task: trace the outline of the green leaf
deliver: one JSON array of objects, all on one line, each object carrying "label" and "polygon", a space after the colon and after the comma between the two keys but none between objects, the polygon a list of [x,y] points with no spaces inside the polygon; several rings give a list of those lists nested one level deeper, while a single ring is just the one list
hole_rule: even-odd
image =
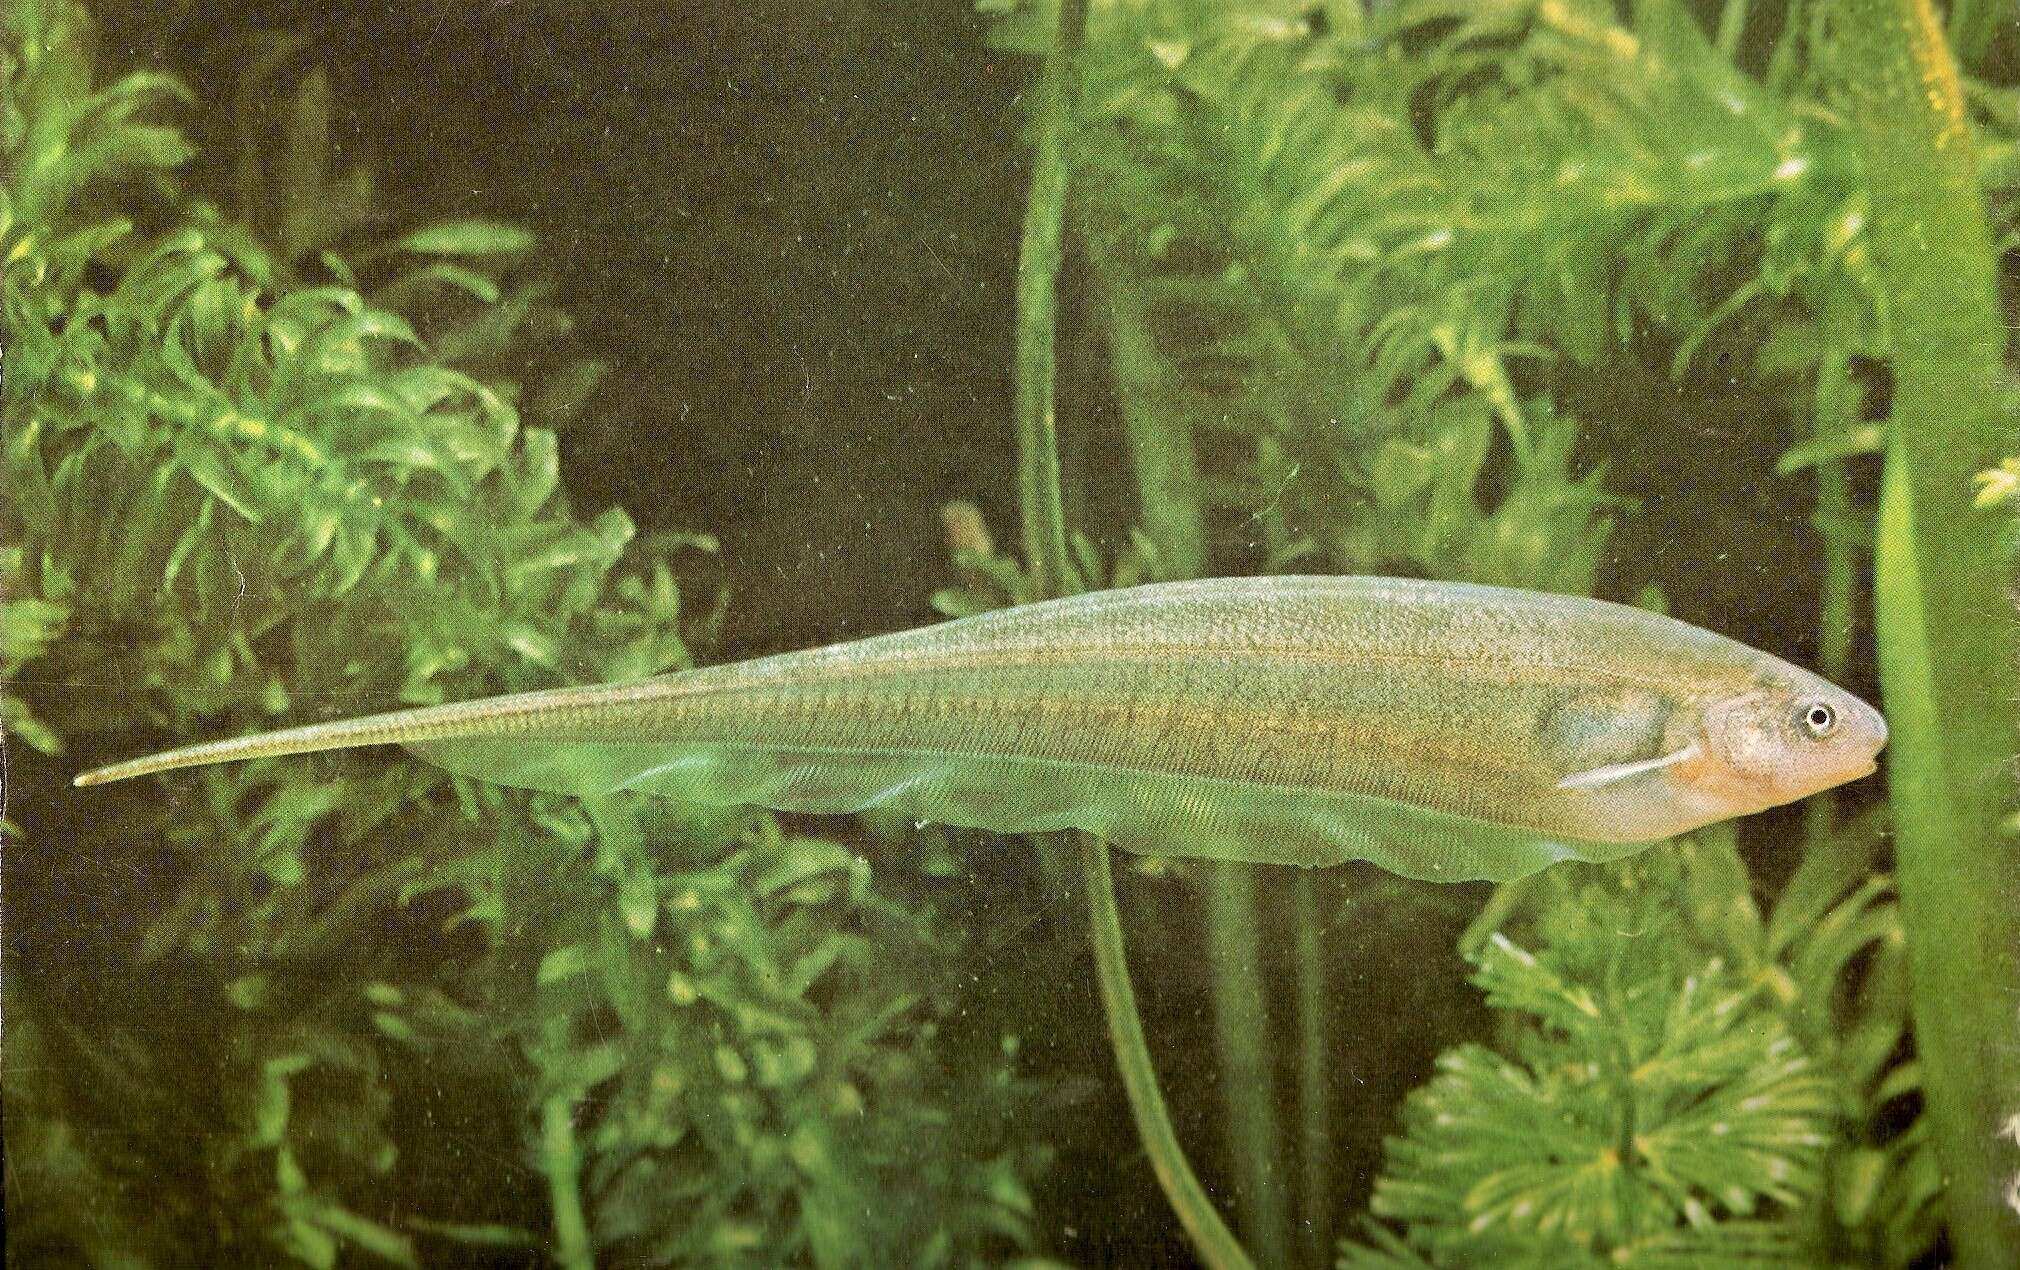
[{"label": "green leaf", "polygon": [[240,976],[226,986],[226,995],[236,1008],[249,1011],[260,1009],[271,999],[272,985],[269,976],[259,973]]},{"label": "green leaf", "polygon": [[545,986],[586,972],[589,966],[589,954],[587,949],[579,944],[569,944],[550,950],[542,959],[536,973],[536,983]]},{"label": "green leaf", "polygon": [[285,1242],[290,1253],[316,1270],[334,1270],[340,1250],[339,1240],[322,1226],[302,1217],[294,1217],[289,1220]]},{"label": "green leaf", "polygon": [[258,505],[258,496],[225,453],[201,441],[188,438],[177,445],[177,456],[181,461],[183,469],[191,478],[250,523],[259,524],[265,517]]},{"label": "green leaf", "polygon": [[406,1223],[419,1232],[435,1235],[456,1242],[478,1247],[505,1248],[531,1248],[539,1242],[539,1236],[529,1229],[494,1223],[463,1223],[440,1221],[413,1216]]},{"label": "green leaf", "polygon": [[499,632],[499,637],[505,646],[521,658],[540,666],[551,667],[558,665],[558,647],[550,635],[527,623],[507,623]]},{"label": "green leaf", "polygon": [[1853,457],[1879,453],[1884,446],[1887,425],[1881,423],[1873,423],[1806,441],[1792,447],[1781,456],[1776,465],[1776,475],[1787,476],[1808,468]]},{"label": "green leaf", "polygon": [[382,1224],[331,1203],[315,1211],[314,1220],[342,1239],[379,1258],[397,1265],[418,1268],[419,1264],[410,1241],[403,1235]]},{"label": "green leaf", "polygon": [[419,1042],[421,1038],[411,1025],[397,1015],[388,1011],[375,1011],[372,1015],[373,1026],[392,1040],[411,1045]]},{"label": "green leaf", "polygon": [[1890,1163],[1885,1152],[1861,1146],[1848,1152],[1838,1161],[1834,1171],[1831,1195],[1840,1217],[1847,1225],[1858,1226],[1865,1222],[1886,1178]]},{"label": "green leaf", "polygon": [[644,940],[651,937],[657,919],[659,903],[657,881],[649,869],[641,865],[626,872],[620,880],[618,890],[619,908],[627,929],[635,939]]},{"label": "green leaf", "polygon": [[204,499],[196,519],[184,530],[170,553],[164,566],[161,585],[164,591],[171,590],[193,550],[206,539],[211,525],[213,508],[217,504],[209,499]]},{"label": "green leaf", "polygon": [[425,254],[477,256],[516,253],[530,249],[535,239],[527,230],[497,222],[473,219],[440,223],[415,232],[400,240],[397,246],[406,251]]},{"label": "green leaf", "polygon": [[404,308],[422,293],[436,286],[442,286],[460,290],[482,304],[495,304],[501,295],[495,280],[459,265],[438,261],[404,274],[374,295],[373,302],[380,307],[395,309]]},{"label": "green leaf", "polygon": [[784,840],[775,851],[771,863],[747,881],[748,892],[756,896],[769,897],[784,891],[809,878],[831,872],[868,872],[868,864],[839,844],[823,839],[792,837]]},{"label": "green leaf", "polygon": [[263,1072],[258,1088],[258,1099],[254,1110],[252,1144],[257,1147],[269,1147],[277,1145],[283,1141],[291,1111],[291,1095],[286,1075],[277,1072],[270,1066]]}]

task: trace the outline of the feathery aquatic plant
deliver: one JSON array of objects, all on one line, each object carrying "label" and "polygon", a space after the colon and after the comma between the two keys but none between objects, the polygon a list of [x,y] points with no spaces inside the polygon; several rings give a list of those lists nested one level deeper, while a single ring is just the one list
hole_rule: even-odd
[{"label": "feathery aquatic plant", "polygon": [[[1142,292],[1180,371],[1165,400],[1203,439],[1231,436],[1254,457],[1248,468],[1208,465],[1203,496],[1278,524],[1288,551],[1320,551],[1343,569],[1385,564],[1444,575],[1588,590],[1600,544],[1566,540],[1605,500],[1571,461],[1576,424],[1528,389],[1567,364],[1600,363],[1652,329],[1669,335],[1677,369],[1741,309],[1827,293],[1861,331],[1867,267],[1848,239],[1858,222],[1847,147],[1838,131],[1741,75],[1674,5],[1643,5],[1631,30],[1594,5],[1491,6],[1455,19],[1443,6],[1400,6],[1365,30],[1319,31],[1291,8],[1263,4],[1213,12],[1177,6],[1104,6],[1089,98],[1096,105],[1085,160],[1099,172],[1086,214],[1095,249]],[[1516,472],[1509,495],[1479,507],[1480,475],[1505,442]],[[1242,437],[1271,440],[1267,456]]]},{"label": "feathery aquatic plant", "polygon": [[[245,157],[233,216],[185,185],[190,145],[160,112],[189,95],[160,75],[94,83],[87,22],[71,4],[13,5],[0,51],[0,281],[9,336],[4,387],[6,726],[44,755],[10,753],[5,994],[10,1255],[126,1265],[449,1261],[545,1248],[559,1264],[713,1265],[757,1247],[824,1265],[858,1264],[904,1250],[926,1265],[1013,1254],[1036,1240],[1029,1187],[1045,1149],[1020,1129],[1046,1090],[1022,1080],[996,1034],[948,1036],[954,982],[937,969],[967,938],[932,916],[934,881],[893,888],[838,842],[782,835],[768,817],[634,818],[628,807],[509,796],[393,761],[249,766],[83,800],[62,787],[74,765],[170,731],[253,729],[275,718],[677,668],[711,616],[683,612],[676,551],[706,539],[637,539],[622,511],[581,519],[562,495],[554,423],[576,417],[594,383],[539,283],[544,258],[523,230],[464,220],[374,242],[361,215],[270,218],[263,209],[331,208],[328,152],[329,88],[315,73],[271,77],[278,150]],[[923,1186],[932,1200],[862,1217],[862,1195]],[[529,383],[504,372],[532,363],[554,373]]]},{"label": "feathery aquatic plant", "polygon": [[[1891,351],[1857,147],[1833,101],[1838,73],[1811,17],[1791,13],[1767,44],[1741,58],[1738,25],[1703,32],[1683,4],[1524,3],[1457,9],[1440,3],[1387,6],[1379,15],[1261,1],[1251,4],[1099,3],[1091,11],[1076,161],[1089,173],[1078,213],[1113,346],[1114,378],[1152,540],[1230,567],[1405,571],[1589,591],[1606,551],[1609,500],[1579,438],[1588,429],[1552,399],[1564,383],[1646,359],[1679,381],[1710,360],[1788,403],[1783,475],[1817,474],[1822,662],[1841,675],[1850,664],[1869,514],[1846,470],[1879,447],[1858,367]],[[1831,1157],[1841,1243],[1901,1261],[1932,1241],[1929,1159],[1910,1132]],[[2011,186],[2014,113],[2006,90],[1972,85],[1988,181]],[[1034,50],[1047,46],[1045,6],[1003,9],[997,44]],[[1807,825],[1808,853],[1824,862],[1839,854],[1830,806],[1820,799]],[[1910,1067],[1888,1077],[1884,1102],[1913,1108]],[[1870,1071],[1847,1086],[1866,1119],[1878,1115]],[[2002,488],[1997,469],[1982,481],[1988,499]]]},{"label": "feathery aquatic plant", "polygon": [[1437,1077],[1410,1097],[1376,1188],[1365,1242],[1342,1246],[1342,1270],[1475,1265],[1595,1266],[1906,1264],[1932,1241],[1939,1180],[1920,1134],[1887,1136],[1880,1109],[1913,1086],[1895,1053],[1907,1020],[1900,915],[1883,878],[1858,882],[1851,868],[1871,854],[1872,825],[1859,826],[1794,883],[1769,919],[1756,908],[1728,832],[1718,830],[1611,870],[1567,868],[1510,889],[1468,936],[1477,984],[1506,1019],[1496,1046],[1460,1045],[1440,1058]]}]

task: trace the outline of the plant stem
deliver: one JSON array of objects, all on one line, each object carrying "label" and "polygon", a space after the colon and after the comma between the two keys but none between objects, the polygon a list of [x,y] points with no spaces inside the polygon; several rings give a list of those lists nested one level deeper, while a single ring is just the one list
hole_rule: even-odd
[{"label": "plant stem", "polygon": [[[1306,1264],[1321,1267],[1331,1263],[1334,1233],[1333,1164],[1330,1091],[1334,1065],[1328,1060],[1328,1039],[1333,1031],[1315,872],[1297,870],[1292,891],[1298,1038],[1299,1177],[1298,1222]],[[1282,560],[1289,546],[1281,515],[1260,515],[1260,524],[1270,561]],[[1281,471],[1288,465],[1278,440],[1268,435],[1258,439],[1257,466],[1263,472]]]},{"label": "plant stem", "polygon": [[1198,466],[1190,426],[1170,405],[1165,361],[1156,346],[1140,292],[1116,268],[1101,269],[1103,297],[1109,314],[1110,350],[1120,410],[1138,489],[1139,517],[1143,530],[1158,549],[1166,577],[1196,577],[1205,574],[1208,565],[1204,518],[1200,507]]},{"label": "plant stem", "polygon": [[573,1132],[573,1096],[557,1093],[544,1101],[542,1109],[542,1167],[548,1178],[554,1233],[554,1254],[557,1264],[568,1270],[593,1270],[594,1260],[578,1183],[580,1159]]},{"label": "plant stem", "polygon": [[[1845,471],[1840,461],[1825,461],[1816,466],[1817,504],[1814,522],[1824,545],[1819,614],[1818,669],[1831,681],[1842,681],[1850,665],[1853,632],[1855,627],[1854,598],[1856,583],[1854,526]],[[1850,376],[1848,355],[1831,350],[1821,358],[1813,430],[1818,438],[1846,434],[1855,424],[1856,386]]]},{"label": "plant stem", "polygon": [[1946,1178],[1950,1236],[1960,1267],[2008,1266],[2020,1239],[2020,1215],[2006,1207],[2002,1192],[2020,1170],[2020,1145],[2000,1132],[2020,1107],[2020,846],[2008,823],[2015,801],[2010,761],[2020,750],[2020,723],[2013,706],[2020,680],[2012,597],[2013,562],[2000,518],[1972,507],[1972,477],[2006,450],[2009,432],[1999,409],[2005,330],[1958,75],[1929,0],[1846,0],[1838,23],[1844,85],[1870,188],[1874,250],[1892,324],[1894,404],[1876,550],[1876,601],[1882,680],[1895,739],[1887,752],[1918,1046],[1932,1137]]},{"label": "plant stem", "polygon": [[[1212,981],[1211,999],[1226,1135],[1237,1183],[1235,1194],[1243,1232],[1265,1265],[1288,1265],[1292,1225],[1286,1190],[1278,1174],[1283,1154],[1276,1099],[1255,872],[1247,865],[1228,863],[1203,866],[1199,872]],[[1100,269],[1109,322],[1113,374],[1137,485],[1140,523],[1158,549],[1166,576],[1197,576],[1207,568],[1204,523],[1198,500],[1198,469],[1190,430],[1169,404],[1167,365],[1156,343],[1140,293],[1118,268]]]},{"label": "plant stem", "polygon": [[1719,53],[1728,61],[1734,60],[1746,23],[1750,6],[1749,0],[1725,0],[1715,38],[1715,45]]},{"label": "plant stem", "polygon": [[1230,1151],[1238,1181],[1236,1196],[1243,1232],[1265,1266],[1290,1265],[1291,1223],[1287,1189],[1280,1174],[1283,1148],[1276,1103],[1267,989],[1264,983],[1256,876],[1253,866],[1224,862],[1204,870],[1208,954],[1213,975],[1212,999],[1217,1053]]},{"label": "plant stem", "polygon": [[1298,1087],[1300,1122],[1299,1156],[1300,1172],[1298,1221],[1306,1264],[1321,1267],[1331,1262],[1333,1194],[1329,1067],[1326,1059],[1331,1020],[1325,981],[1316,876],[1313,870],[1298,870],[1293,882],[1293,901],[1299,1041]]},{"label": "plant stem", "polygon": [[1061,0],[1057,37],[1038,81],[1034,120],[1034,161],[1018,263],[1017,309],[1019,333],[1015,358],[1014,408],[1019,438],[1019,490],[1025,560],[1040,594],[1063,594],[1077,589],[1068,553],[1060,481],[1055,402],[1056,372],[1054,337],[1069,163],[1066,148],[1074,111],[1077,56],[1086,20],[1086,0]]},{"label": "plant stem", "polygon": [[[1086,19],[1086,0],[1061,0],[1058,35],[1042,76],[1036,120],[1036,156],[1019,263],[1015,402],[1020,456],[1020,496],[1027,563],[1042,594],[1073,590],[1077,583],[1068,558],[1059,482],[1055,396],[1056,293],[1068,175],[1065,138],[1072,119],[1072,74]],[[1111,1039],[1135,1126],[1160,1184],[1202,1260],[1214,1270],[1249,1270],[1250,1262],[1193,1173],[1177,1138],[1157,1082],[1130,979],[1107,845],[1085,835],[1073,835],[1082,845],[1097,977]]]},{"label": "plant stem", "polygon": [[1144,1039],[1129,975],[1108,847],[1089,838],[1084,856],[1093,942],[1102,998],[1109,1021],[1111,1039],[1130,1102],[1134,1123],[1160,1183],[1202,1261],[1213,1270],[1251,1270],[1252,1262],[1221,1218],[1212,1201],[1191,1170],[1171,1122]]},{"label": "plant stem", "polygon": [[[1855,615],[1855,528],[1845,471],[1839,461],[1826,461],[1816,466],[1817,500],[1814,524],[1822,540],[1823,554],[1818,620],[1819,638],[1817,669],[1830,681],[1842,683],[1850,664]],[[1812,435],[1821,438],[1841,435],[1854,426],[1857,397],[1856,386],[1849,373],[1849,356],[1841,351],[1827,350],[1821,360],[1815,394]],[[1837,800],[1828,790],[1805,801],[1807,838],[1814,843],[1828,833],[1835,819]]]},{"label": "plant stem", "polygon": [[1781,16],[1781,25],[1763,76],[1764,86],[1777,95],[1786,95],[1792,81],[1806,61],[1805,52],[1810,26],[1810,15],[1807,0],[1789,0]]}]

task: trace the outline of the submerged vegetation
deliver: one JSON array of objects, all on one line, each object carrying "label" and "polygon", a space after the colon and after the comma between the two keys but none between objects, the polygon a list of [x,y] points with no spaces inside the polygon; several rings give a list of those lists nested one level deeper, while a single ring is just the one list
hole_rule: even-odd
[{"label": "submerged vegetation", "polygon": [[[1682,3],[1638,4],[1626,22],[1605,5],[1404,6],[1364,19],[1354,7],[1097,5],[1090,21],[1079,148],[1082,228],[1148,527],[1170,557],[1209,567],[1409,572],[1580,591],[1663,582],[1609,543],[1621,507],[1573,409],[1621,412],[1589,384],[1634,365],[1703,390],[1708,366],[1787,419],[1784,434],[1749,438],[1761,465],[1816,477],[1819,660],[1832,675],[1849,672],[1873,511],[1870,478],[1854,468],[1911,401],[1872,371],[1890,363],[1913,304],[1876,254],[1860,135],[1840,106],[1863,73],[1851,28],[1878,15],[1785,9],[1773,38],[1742,54],[1743,5],[1707,30]],[[1936,1245],[1938,1188],[1929,1130],[1911,1115],[1920,1065],[1904,1062],[1903,933],[1881,877],[1856,887],[1840,829],[1826,804],[1812,810],[1789,894],[1836,944],[1768,993],[1762,937],[1743,939],[1742,979],[1719,906],[1684,903],[1707,879],[1673,880],[1654,904],[1711,918],[1709,928],[1619,947],[1652,923],[1624,918],[1607,938],[1542,921],[1561,944],[1537,958],[1498,942],[1479,965],[1491,1003],[1543,1016],[1514,1046],[1529,1073],[1462,1045],[1411,1107],[1372,1203],[1405,1227],[1345,1264],[1425,1257],[1433,1264],[1703,1263],[1705,1259],[1909,1265]],[[1973,854],[1973,921],[1953,936],[1931,912],[1922,945],[1956,948],[1946,968],[1919,980],[1929,1010],[1961,991],[1964,959],[1989,975],[1986,1000],[2010,996],[2006,962],[2020,937],[2011,885],[2010,706],[1957,662],[1943,676],[2007,719],[1967,747],[1988,814],[1942,847]],[[2011,663],[2014,629],[1999,597],[2010,574],[2011,531],[1981,521],[1942,604],[1975,606],[1947,626],[1979,663]],[[1962,507],[1971,472],[1995,458],[2011,412],[1953,422],[1935,402],[1916,432],[1949,461],[1940,496]],[[1234,1100],[1226,1133],[1250,1190],[1283,1164],[1274,1130]],[[1972,1198],[1951,1207],[1954,1252],[1989,1266],[2016,1232]],[[2005,95],[1976,85],[1986,172],[2011,176],[2014,123]],[[1936,1069],[1979,1090],[1974,1146],[1956,1129],[1941,1146],[1984,1160],[2003,1077],[1957,1066]],[[1755,1017],[1747,1047],[1721,1044],[1722,1027],[1743,1004],[1771,1015],[1797,1005],[1813,1019],[1805,1036]],[[2014,1052],[2010,1001],[1958,1028],[1979,1051]],[[1250,943],[1214,946],[1219,1002],[1240,1001]],[[1859,1056],[1846,1063],[1813,1022],[1856,1000]],[[1242,1203],[1243,1235],[1256,1248],[1286,1248],[1285,1214]],[[1308,1043],[1318,991],[1300,988],[1301,1092],[1334,1051]],[[1044,49],[1042,14],[1011,12],[997,33],[1006,46]],[[1937,336],[1934,346],[1997,364],[1998,331]],[[1959,116],[1943,135],[1956,171],[1974,172]],[[1285,1034],[1243,1025],[1251,1049],[1287,1049]],[[1989,251],[1962,273],[1990,304]],[[1717,1109],[1738,1104],[1772,1124],[1757,1135]],[[1977,197],[1953,187],[1943,196],[1969,227]],[[1964,1173],[1989,1198],[1998,1176],[1979,1165]],[[1895,151],[1905,165],[1934,142],[1921,135]],[[1222,1050],[1223,1071],[1270,1071]],[[1731,1132],[1699,1143],[1696,1114]],[[1672,419],[1671,447],[1691,445],[1688,421]],[[1566,978],[1552,958],[1578,962],[1588,983]],[[1551,994],[1582,1006],[1568,1021]],[[1228,903],[1209,879],[1208,909]]]},{"label": "submerged vegetation", "polygon": [[1881,671],[1900,726],[1892,777],[1903,902],[1912,922],[1917,1038],[1936,1146],[1950,1187],[1950,1230],[1961,1262],[1994,1265],[2020,1245],[2020,1137],[2005,1130],[2020,1111],[2020,890],[2013,864],[2020,855],[2020,814],[2014,796],[2016,762],[2020,762],[2020,652],[2015,651],[2014,528],[1974,507],[1969,484],[2014,438],[2004,356],[2007,340],[1988,225],[1981,211],[1957,67],[1943,40],[1905,4],[1854,4],[1841,17],[1847,60],[1865,71],[1849,96],[1872,191],[1875,253],[1892,317],[1894,394],[1876,562]]},{"label": "submerged vegetation", "polygon": [[[7,459],[6,656],[10,753],[5,992],[9,1256],[13,1264],[477,1263],[542,1247],[559,1264],[861,1263],[901,1246],[926,1265],[1009,1257],[1036,1242],[1030,1187],[1047,1157],[1034,1112],[1058,1093],[1019,1074],[1013,1035],[954,1025],[962,948],[992,936],[986,907],[925,848],[877,853],[876,873],[852,847],[750,816],[696,818],[668,808],[516,797],[392,761],[261,765],[207,775],[164,799],[142,788],[72,819],[59,793],[64,771],[150,736],[563,681],[633,677],[683,665],[710,616],[682,611],[679,556],[708,542],[636,535],[621,511],[579,519],[559,491],[556,434],[592,383],[514,228],[465,220],[373,242],[331,193],[363,183],[327,175],[328,86],[311,69],[245,86],[278,97],[278,135],[241,159],[241,202],[220,206],[178,179],[191,149],[163,112],[187,93],[155,74],[96,83],[83,16],[62,4],[14,7],[4,69]],[[957,925],[942,910],[973,905],[985,916]]]},{"label": "submerged vegetation", "polygon": [[1409,1099],[1373,1198],[1365,1245],[1349,1245],[1339,1263],[1354,1270],[1427,1265],[1902,1265],[1930,1246],[1937,1228],[1938,1173],[1923,1130],[1887,1128],[1890,1104],[1912,1092],[1911,1076],[1893,1062],[1907,1024],[1906,969],[1899,913],[1885,878],[1868,875],[1876,837],[1872,817],[1817,845],[1771,915],[1760,914],[1727,829],[1704,831],[1672,851],[1647,854],[1602,876],[1562,869],[1507,894],[1467,938],[1477,985],[1507,1018],[1495,1049],[1463,1044],[1439,1058],[1439,1074]]},{"label": "submerged vegetation", "polygon": [[[616,429],[605,365],[555,300],[555,262],[524,229],[477,217],[401,227],[331,142],[338,94],[298,40],[256,46],[220,126],[175,78],[101,68],[80,8],[38,0],[12,6],[0,59],[0,265],[6,323],[0,721],[9,731],[4,1002],[10,1264],[991,1264],[1175,1250],[1178,1227],[1141,1202],[1155,1172],[1208,1263],[1322,1266],[1992,1265],[2020,1234],[2020,1108],[2011,737],[2013,444],[1993,255],[2020,247],[2020,73],[1987,3],[1954,6],[1962,76],[1926,121],[1915,76],[1949,56],[1912,1],[1337,3],[985,2],[996,49],[1044,57],[1019,307],[1022,559],[998,552],[974,509],[949,509],[950,614],[1142,578],[1249,572],[1399,573],[1638,598],[1869,685],[1875,622],[1896,736],[1888,804],[1861,790],[1606,866],[1562,866],[1513,885],[1430,888],[1380,875],[1152,862],[1112,875],[1105,850],[1024,849],[931,827],[704,813],[670,803],[521,796],[379,753],[261,762],[74,796],[63,785],[81,767],[200,735],[679,668],[714,641],[722,606],[694,602],[714,539],[577,513],[563,491],[560,439]],[[1133,477],[1135,522],[1109,521],[1090,472],[1113,461]],[[1061,896],[1091,901],[1099,966],[1051,916]],[[1090,1037],[1112,1030],[1135,1117],[1088,1086],[1119,1083]],[[1942,213],[1941,260],[1917,257],[1912,225]],[[1034,987],[984,987],[1012,958]]]}]

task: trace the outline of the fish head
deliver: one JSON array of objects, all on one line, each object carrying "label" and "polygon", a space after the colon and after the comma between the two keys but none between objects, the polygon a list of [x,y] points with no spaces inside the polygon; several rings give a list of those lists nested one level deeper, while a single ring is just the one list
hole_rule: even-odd
[{"label": "fish head", "polygon": [[1725,815],[1739,815],[1787,803],[1874,773],[1889,730],[1879,710],[1821,678],[1793,666],[1779,665],[1739,693],[1712,701],[1702,709],[1698,756],[1675,771],[1677,778],[1704,796],[1718,801]]}]

